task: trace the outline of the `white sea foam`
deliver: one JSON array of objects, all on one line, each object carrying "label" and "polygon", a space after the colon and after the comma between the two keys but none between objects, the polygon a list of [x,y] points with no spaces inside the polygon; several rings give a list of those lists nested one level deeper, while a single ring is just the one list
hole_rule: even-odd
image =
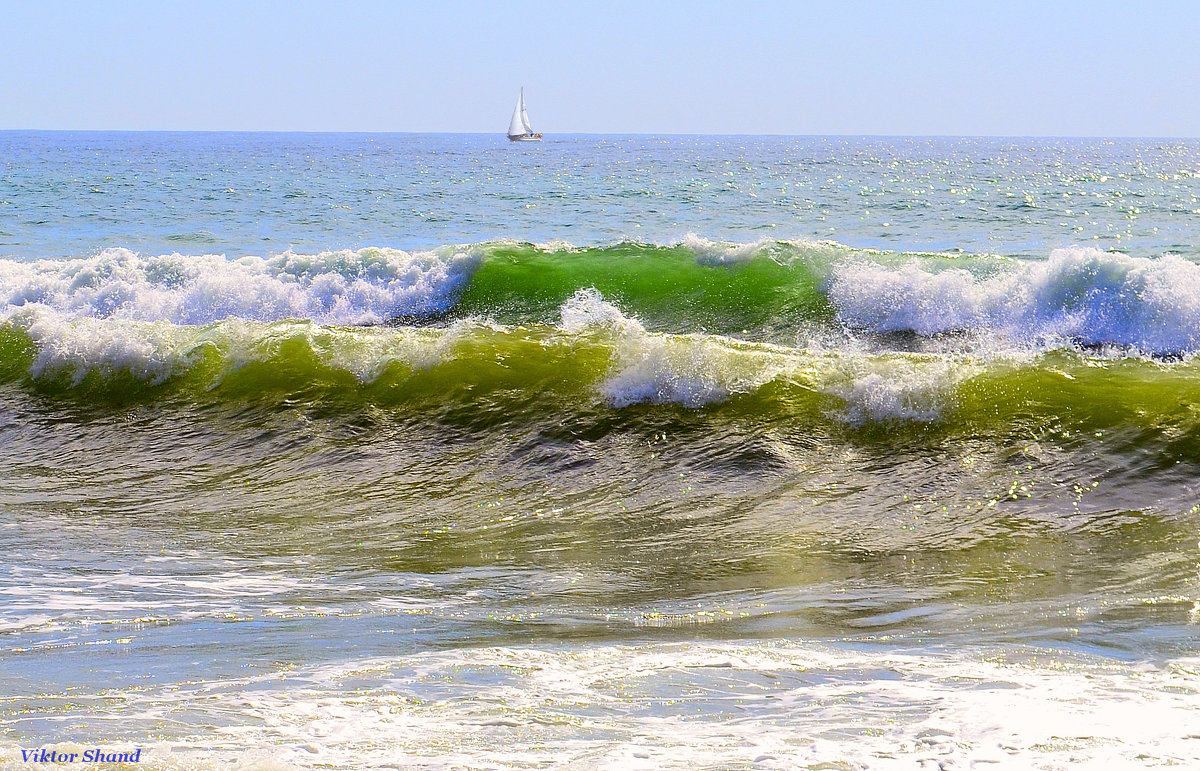
[{"label": "white sea foam", "polygon": [[817,241],[802,239],[783,240],[768,238],[762,238],[748,242],[727,242],[710,240],[689,232],[679,243],[692,252],[699,264],[708,266],[733,265],[768,256],[782,263],[790,263],[796,260],[802,260],[812,268],[823,271],[853,250],[849,247],[832,241]]},{"label": "white sea foam", "polygon": [[[147,727],[161,736],[161,726],[218,725],[212,730],[151,745],[147,768],[207,767],[262,763],[261,748],[270,745],[281,767],[368,768],[386,766],[431,769],[494,767],[601,768],[658,768],[1039,769],[1066,768],[1103,769],[1169,765],[1188,767],[1200,761],[1200,746],[1189,727],[1200,692],[1200,661],[1181,659],[1158,667],[1022,649],[914,653],[844,649],[796,642],[696,642],[556,647],[491,647],[352,661],[250,679],[106,692],[101,699],[76,690],[67,696],[73,709],[86,709],[89,723]],[[0,767],[22,769],[15,746],[0,748]]]},{"label": "white sea foam", "polygon": [[828,294],[841,320],[850,326],[877,331],[912,331],[922,335],[977,329],[993,330],[1018,343],[1067,340],[1089,345],[1129,346],[1149,353],[1182,353],[1200,350],[1200,266],[1171,254],[1154,260],[1085,248],[1056,249],[1045,262],[1023,262],[1002,273],[982,278],[962,269],[934,271],[914,261],[897,268],[861,260],[849,261],[833,269]]},{"label": "white sea foam", "polygon": [[695,254],[698,263],[711,265],[743,262],[753,259],[761,254],[765,248],[778,242],[765,238],[746,243],[733,243],[713,241],[689,232],[680,242]]},{"label": "white sea foam", "polygon": [[934,355],[880,354],[864,350],[815,350],[748,343],[712,335],[673,335],[648,332],[637,319],[628,316],[593,289],[581,290],[560,308],[560,328],[574,335],[597,333],[613,348],[612,368],[598,388],[609,403],[618,408],[638,403],[675,403],[693,407],[726,400],[737,394],[750,393],[775,380],[783,380],[836,398],[843,406],[832,411],[832,417],[854,425],[890,420],[927,422],[939,419],[954,403],[954,387],[983,369],[983,361],[954,354]]},{"label": "white sea foam", "polygon": [[440,329],[378,327],[349,329],[302,320],[267,324],[231,319],[207,326],[174,325],[166,322],[143,322],[109,318],[73,317],[38,304],[12,311],[6,324],[25,333],[33,344],[34,354],[28,375],[36,380],[66,376],[76,386],[92,372],[107,378],[117,373],[128,374],[149,384],[160,384],[189,370],[208,352],[216,353],[222,363],[215,374],[214,386],[226,375],[253,362],[268,361],[279,355],[284,346],[295,343],[312,352],[313,357],[332,369],[348,372],[362,383],[372,382],[395,363],[417,370],[428,369],[454,357],[457,344],[475,334],[500,334],[505,330],[479,322],[461,321]]},{"label": "white sea foam", "polygon": [[8,324],[25,332],[33,342],[36,352],[28,373],[34,378],[53,377],[66,373],[76,385],[93,371],[106,375],[124,371],[155,385],[184,371],[194,363],[203,340],[182,340],[177,328],[165,323],[120,324],[93,318],[71,318],[42,306],[33,306],[10,313]]},{"label": "white sea foam", "polygon": [[0,261],[0,313],[8,314],[15,308],[36,304],[73,316],[171,322],[177,324],[206,324],[232,317],[266,322],[296,317],[334,324],[370,324],[408,315],[426,315],[449,309],[481,260],[479,249],[445,247],[431,252],[411,253],[398,250],[373,248],[306,255],[289,252],[269,258],[246,257],[232,261],[218,255],[191,256],[171,255],[144,257],[125,249],[108,249],[91,258],[29,262]]},{"label": "white sea foam", "polygon": [[412,328],[334,329],[305,323],[303,333],[305,342],[328,367],[349,372],[361,383],[372,383],[394,364],[401,364],[413,370],[426,370],[455,358],[457,345],[475,335],[487,333],[503,334],[506,330],[500,327],[470,320],[460,320],[445,328],[435,329]]},{"label": "white sea foam", "polygon": [[842,398],[846,405],[842,416],[851,424],[860,425],[870,422],[893,420],[929,422],[938,419],[946,405],[950,382],[937,376],[945,374],[945,367],[939,367],[933,375],[923,373],[899,377],[891,373],[872,372],[855,377],[846,383],[827,386],[827,391]]},{"label": "white sea foam", "polygon": [[189,370],[207,349],[219,350],[229,371],[270,357],[282,344],[298,338],[330,367],[349,371],[362,382],[372,381],[396,361],[420,370],[442,362],[462,334],[463,322],[441,331],[407,330],[343,331],[335,325],[376,324],[399,316],[432,314],[449,309],[481,260],[481,247],[449,248],[414,254],[390,249],[347,250],[308,255],[289,252],[270,258],[172,255],[144,257],[125,249],[108,249],[91,258],[18,262],[0,259],[0,321],[28,334],[36,352],[28,373],[35,379],[67,375],[76,385],[92,372],[106,376],[122,372],[155,385]]},{"label": "white sea foam", "polygon": [[612,406],[622,407],[638,403],[676,403],[693,408],[726,399],[733,394],[750,392],[777,377],[790,366],[789,357],[766,346],[754,346],[712,336],[649,333],[637,319],[627,316],[593,288],[579,291],[560,308],[560,328],[576,336],[590,331],[599,332],[613,348],[613,368],[599,389]]}]

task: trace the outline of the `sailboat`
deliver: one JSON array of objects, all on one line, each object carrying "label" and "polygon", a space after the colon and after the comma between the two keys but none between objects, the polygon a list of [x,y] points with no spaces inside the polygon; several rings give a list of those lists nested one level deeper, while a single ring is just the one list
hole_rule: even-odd
[{"label": "sailboat", "polygon": [[518,101],[512,117],[508,131],[508,137],[510,141],[539,141],[543,138],[541,133],[533,134],[525,104],[522,86]]}]

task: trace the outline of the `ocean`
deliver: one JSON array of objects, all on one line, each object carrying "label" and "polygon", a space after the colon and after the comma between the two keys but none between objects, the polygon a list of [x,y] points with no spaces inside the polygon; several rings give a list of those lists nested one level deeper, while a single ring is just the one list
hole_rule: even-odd
[{"label": "ocean", "polygon": [[1105,769],[1200,765],[1200,182],[1200,140],[570,135],[520,145],[489,135],[0,132],[0,769],[46,768],[35,755],[135,752],[143,768]]}]

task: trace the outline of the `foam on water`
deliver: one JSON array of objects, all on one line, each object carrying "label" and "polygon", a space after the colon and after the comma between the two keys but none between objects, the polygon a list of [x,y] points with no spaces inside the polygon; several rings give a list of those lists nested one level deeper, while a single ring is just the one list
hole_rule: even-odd
[{"label": "foam on water", "polygon": [[788,348],[705,335],[667,335],[648,332],[637,319],[628,316],[593,289],[581,290],[561,308],[561,328],[578,336],[597,329],[606,333],[614,350],[612,369],[599,387],[610,404],[618,408],[638,403],[677,403],[691,408],[754,392],[771,382],[783,381],[835,397],[846,405],[835,416],[854,425],[891,420],[928,422],[940,418],[953,403],[953,388],[983,370],[982,362],[959,355],[879,355],[860,350],[832,352],[804,347]]},{"label": "foam on water", "polygon": [[927,422],[939,420],[954,403],[954,388],[983,369],[978,365],[952,358],[887,358],[850,358],[820,378],[819,385],[822,391],[839,397],[846,405],[838,416],[853,425],[892,420]]},{"label": "foam on water", "polygon": [[[1102,769],[1200,762],[1200,745],[1188,727],[1200,689],[1200,661],[1186,660],[1132,667],[1086,656],[1019,649],[912,653],[856,650],[785,641],[574,646],[570,648],[494,647],[354,661],[241,680],[106,693],[103,699],[75,692],[69,699],[92,706],[91,720],[103,724],[120,715],[128,726],[205,721],[205,704],[214,700],[225,713],[212,733],[182,736],[150,747],[149,768],[208,767],[263,763],[262,749],[269,748],[280,767],[365,768],[387,766],[433,769],[473,767],[634,768],[788,768],[909,769],[913,768]],[[27,768],[11,744],[2,751],[6,768]]]},{"label": "foam on water", "polygon": [[735,341],[697,335],[669,335],[649,333],[637,319],[629,317],[592,288],[578,291],[560,310],[560,326],[564,331],[577,335],[600,330],[614,349],[612,370],[599,388],[611,405],[621,408],[636,403],[676,403],[691,407],[724,400],[734,393],[749,393],[788,371],[788,356],[764,346],[742,346]]},{"label": "foam on water", "polygon": [[777,243],[769,239],[760,239],[746,243],[728,243],[709,240],[690,232],[682,239],[680,243],[694,253],[698,262],[702,264],[713,265],[728,264],[748,261],[759,256],[770,246]]},{"label": "foam on water", "polygon": [[444,311],[451,306],[481,259],[479,249],[444,247],[433,252],[411,253],[393,249],[372,248],[306,255],[287,252],[270,258],[248,257],[232,260],[219,255],[187,256],[178,254],[144,257],[122,248],[106,249],[93,258],[28,262],[0,261],[0,310],[37,304],[74,316],[170,322],[177,324],[206,324],[229,318],[272,321],[290,318],[310,319],[330,324],[373,324],[408,315],[427,315]]},{"label": "foam on water", "polygon": [[494,332],[503,335],[503,328],[470,320],[459,321],[441,329],[371,327],[353,329],[304,321],[286,321],[267,324],[233,318],[203,326],[174,325],[166,322],[144,322],[110,318],[72,317],[40,305],[12,310],[4,326],[27,335],[34,351],[27,375],[35,381],[66,377],[72,386],[77,386],[92,373],[106,379],[122,373],[153,386],[186,375],[209,356],[220,361],[209,387],[219,386],[223,376],[256,362],[280,361],[289,346],[308,352],[317,361],[332,370],[350,373],[361,384],[374,382],[395,363],[416,370],[424,370],[455,358],[455,347],[463,340]]},{"label": "foam on water", "polygon": [[126,372],[151,384],[158,384],[187,370],[197,360],[197,352],[204,340],[194,340],[190,345],[181,341],[177,328],[165,323],[120,324],[92,318],[71,318],[45,307],[34,306],[13,311],[6,322],[10,327],[23,331],[34,345],[36,352],[29,369],[31,378],[53,378],[65,373],[76,386],[92,371],[106,376],[118,372]]},{"label": "foam on water", "polygon": [[1018,342],[1066,340],[1091,345],[1129,346],[1155,355],[1189,353],[1200,349],[1200,266],[1171,254],[1154,260],[1086,248],[1056,249],[1045,262],[1022,262],[996,275],[980,277],[964,269],[932,270],[913,259],[899,268],[861,260],[851,260],[834,268],[828,292],[840,319],[850,326],[875,331],[911,331],[924,336],[975,329],[995,330]]},{"label": "foam on water", "polygon": [[693,233],[689,233],[678,241],[671,242],[670,246],[682,246],[694,255],[698,264],[708,266],[735,266],[760,259],[770,259],[783,264],[803,262],[822,272],[834,263],[860,251],[835,241],[823,240],[761,238],[746,242],[715,241]]}]

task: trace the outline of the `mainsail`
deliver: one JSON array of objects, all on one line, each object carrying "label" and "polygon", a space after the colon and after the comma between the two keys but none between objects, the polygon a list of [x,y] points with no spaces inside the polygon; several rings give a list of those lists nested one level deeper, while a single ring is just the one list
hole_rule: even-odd
[{"label": "mainsail", "polygon": [[531,132],[524,104],[523,91],[523,87],[514,111],[508,132],[508,137],[517,137]]}]

